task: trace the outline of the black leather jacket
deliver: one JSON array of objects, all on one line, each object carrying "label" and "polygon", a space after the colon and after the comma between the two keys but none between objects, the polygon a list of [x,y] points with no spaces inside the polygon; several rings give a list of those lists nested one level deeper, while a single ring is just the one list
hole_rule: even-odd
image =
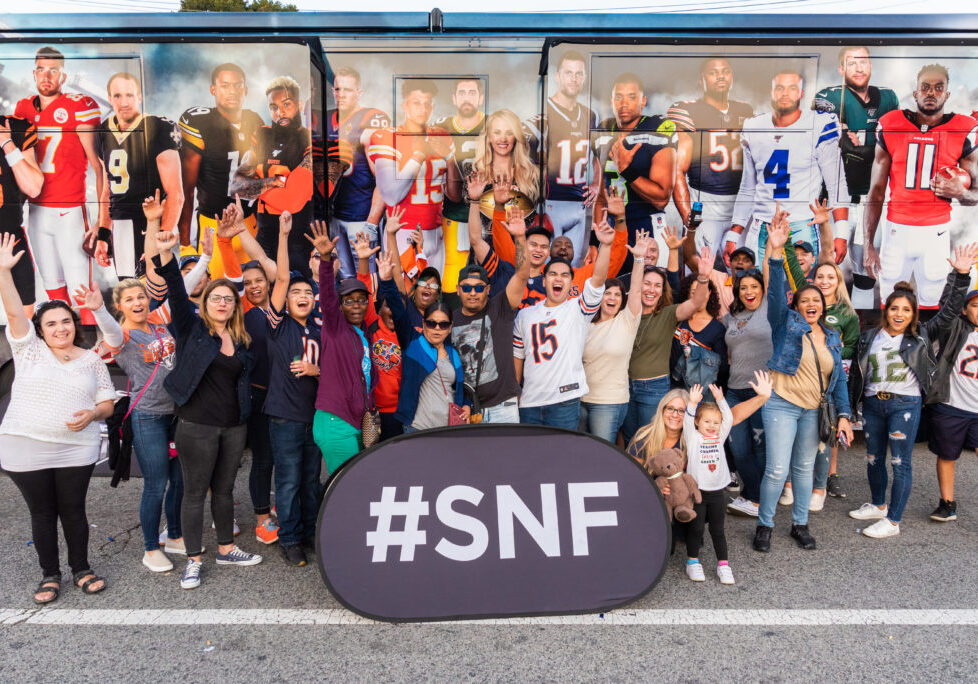
[{"label": "black leather jacket", "polygon": [[[970,281],[970,275],[953,271],[949,274],[941,299],[941,306],[936,316],[926,322],[918,325],[917,335],[912,335],[909,331],[905,333],[899,352],[904,362],[912,371],[920,387],[920,392],[926,403],[936,403],[942,399],[931,399],[943,385],[944,399],[949,392],[949,372],[941,372],[945,353],[936,356],[934,347],[946,348],[950,331],[958,322]],[[875,327],[862,332],[858,340],[855,358],[850,370],[849,381],[850,403],[854,412],[860,407],[864,397],[869,354],[873,341],[880,329]],[[966,333],[951,357],[948,368],[952,365]]]}]

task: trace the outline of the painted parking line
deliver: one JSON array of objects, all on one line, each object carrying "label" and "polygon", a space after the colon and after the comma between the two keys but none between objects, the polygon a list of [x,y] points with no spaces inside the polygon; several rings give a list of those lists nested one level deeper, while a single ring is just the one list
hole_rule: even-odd
[{"label": "painted parking line", "polygon": [[[788,610],[770,609],[752,610],[643,609],[615,611],[603,614],[490,619],[454,622],[450,624],[535,626],[542,625],[625,626],[880,626],[963,626],[978,625],[978,609],[800,609]],[[229,626],[296,625],[344,626],[351,625],[383,625],[342,609],[89,609],[30,608],[26,609],[0,609],[0,626],[30,625],[103,626],[225,625]]]}]

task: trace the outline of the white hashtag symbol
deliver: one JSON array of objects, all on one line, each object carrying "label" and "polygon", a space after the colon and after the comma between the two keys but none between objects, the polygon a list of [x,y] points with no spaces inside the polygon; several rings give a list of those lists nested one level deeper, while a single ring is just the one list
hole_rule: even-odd
[{"label": "white hashtag symbol", "polygon": [[[415,546],[426,545],[426,532],[418,529],[420,518],[429,514],[429,503],[422,500],[423,486],[411,486],[409,490],[408,501],[396,501],[396,487],[383,487],[381,500],[370,502],[370,516],[378,518],[377,526],[374,531],[368,531],[366,535],[366,544],[373,548],[372,562],[386,562],[388,546],[400,546],[400,561],[413,561]],[[404,518],[404,531],[391,531],[392,520],[395,516]]]}]

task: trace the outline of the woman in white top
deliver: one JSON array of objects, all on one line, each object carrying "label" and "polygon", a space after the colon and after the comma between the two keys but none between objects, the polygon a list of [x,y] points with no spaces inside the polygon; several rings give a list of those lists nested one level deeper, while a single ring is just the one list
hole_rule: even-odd
[{"label": "woman in white top", "polygon": [[622,281],[615,278],[607,278],[601,304],[590,325],[583,355],[583,364],[589,392],[581,399],[581,429],[589,433],[613,443],[627,412],[629,397],[628,366],[642,311],[641,293],[646,251],[653,240],[647,231],[637,231],[635,245],[629,248],[633,256],[633,267],[629,290],[626,298]]},{"label": "woman in white top", "polygon": [[[112,414],[115,392],[106,366],[94,352],[79,347],[81,332],[78,316],[64,301],[49,301],[37,308],[32,321],[26,317],[10,271],[25,255],[23,249],[14,254],[15,238],[5,233],[0,241],[0,293],[8,322],[6,333],[13,354],[15,371],[10,403],[0,428],[0,464],[23,495],[30,511],[33,541],[44,576],[33,597],[36,603],[50,603],[58,598],[61,582],[57,527],[61,520],[74,582],[86,595],[103,591],[107,583],[91,570],[88,560],[89,527],[85,506],[88,485],[100,448],[100,431],[97,423]],[[109,316],[103,306],[96,316]]]}]

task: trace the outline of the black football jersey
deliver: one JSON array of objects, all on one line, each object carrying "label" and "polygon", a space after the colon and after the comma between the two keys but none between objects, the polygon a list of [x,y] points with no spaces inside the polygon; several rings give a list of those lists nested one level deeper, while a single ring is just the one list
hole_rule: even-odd
[{"label": "black football jersey", "polygon": [[180,135],[175,123],[168,118],[142,114],[128,130],[121,131],[118,126],[117,118],[113,115],[103,122],[95,138],[96,151],[105,168],[108,179],[110,196],[110,217],[114,219],[142,218],[142,203],[144,199],[153,195],[158,188],[161,192],[161,199],[165,197],[156,160],[163,151],[179,149]]},{"label": "black football jersey", "polygon": [[[7,162],[4,155],[0,153],[0,226],[20,227],[23,223],[23,204],[26,198],[19,188],[11,168]],[[11,140],[22,151],[34,148],[37,142],[37,131],[34,124],[22,118],[13,116],[0,116],[0,120],[11,129]]]},{"label": "black football jersey", "polygon": [[[486,117],[482,116],[477,124],[472,129],[462,129],[458,127],[455,116],[448,116],[435,121],[435,126],[448,130],[453,137],[454,151],[454,159],[459,169],[463,185],[463,192],[465,192],[465,180],[471,172],[478,148],[479,138],[485,127]],[[468,221],[469,208],[466,202],[454,203],[446,196],[443,201],[442,212],[445,218],[464,223]]]},{"label": "black football jersey", "polygon": [[753,108],[747,103],[730,100],[726,112],[719,110],[702,99],[675,103],[669,108],[667,117],[675,123],[678,130],[689,134],[693,142],[689,169],[687,174],[688,184],[693,189],[717,195],[735,195],[739,192],[743,163],[740,134],[744,121],[753,116]]},{"label": "black football jersey", "polygon": [[[262,126],[256,133],[254,140],[256,175],[261,178],[280,176],[286,177],[296,168],[300,166],[304,158],[312,152],[310,129],[303,127],[290,128],[277,126]],[[304,226],[309,220],[308,214],[310,207],[308,200],[300,214],[294,216],[295,225]],[[259,199],[258,208],[259,213],[269,213],[263,203]]]},{"label": "black football jersey", "polygon": [[[263,124],[261,117],[251,110],[242,110],[240,123],[234,125],[215,108],[207,107],[194,107],[184,112],[178,123],[184,147],[202,156],[196,188],[199,214],[218,217],[226,206],[233,201],[229,192],[229,186],[244,154],[251,148],[256,133]],[[252,211],[245,204],[245,214]]]},{"label": "black football jersey", "polygon": [[589,132],[597,125],[596,115],[587,107],[578,103],[573,110],[566,110],[548,98],[545,118],[538,114],[524,122],[523,127],[535,161],[539,159],[541,152],[546,156],[546,199],[562,201],[582,201],[588,180],[588,166],[591,160]]}]

